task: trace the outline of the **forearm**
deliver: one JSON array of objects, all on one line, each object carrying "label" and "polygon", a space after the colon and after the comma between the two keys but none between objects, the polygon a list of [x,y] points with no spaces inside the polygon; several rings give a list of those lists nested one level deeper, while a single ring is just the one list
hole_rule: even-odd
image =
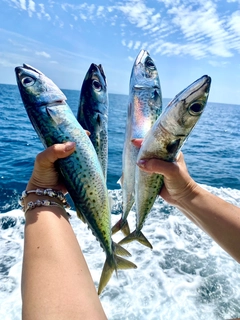
[{"label": "forearm", "polygon": [[72,319],[106,319],[105,315],[98,297],[89,271],[74,233],[64,210],[58,207],[40,207],[27,212],[26,217],[22,282],[23,314],[23,320]]},{"label": "forearm", "polygon": [[196,186],[192,193],[187,197],[178,200],[177,207],[191,220],[212,238],[226,251],[237,261],[240,263],[240,208],[233,205],[210,193],[199,186]]}]

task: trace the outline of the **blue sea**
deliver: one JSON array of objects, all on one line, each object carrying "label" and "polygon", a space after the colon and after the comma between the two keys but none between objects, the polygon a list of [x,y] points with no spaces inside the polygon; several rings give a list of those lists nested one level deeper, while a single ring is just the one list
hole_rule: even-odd
[{"label": "blue sea", "polygon": [[[213,320],[240,318],[240,265],[235,261],[179,211],[159,198],[156,202],[143,229],[144,233],[154,247],[152,251],[138,243],[132,243],[125,247],[133,254],[131,259],[139,268],[135,270],[119,271],[118,279],[114,274],[101,297],[102,304],[109,320]],[[43,147],[29,120],[21,100],[17,86],[11,85],[0,85],[0,204],[0,320],[21,320],[21,297],[20,293],[24,222],[24,218],[18,204],[18,197],[24,189],[31,174],[35,157]],[[233,204],[240,206],[240,106],[209,102],[203,115],[182,150],[190,173],[194,179],[206,189]],[[122,154],[127,113],[128,96],[124,95],[109,94],[109,157],[107,185],[114,202],[112,220],[113,225],[118,219],[121,208],[121,190],[117,182],[121,176]],[[77,218],[73,206],[71,222],[88,264],[97,288],[105,256],[98,243],[84,224]],[[74,113],[77,114],[79,91],[63,90]],[[134,208],[129,217],[130,227],[134,227],[135,217]],[[123,236],[119,233],[112,238],[117,241]],[[165,107],[170,99],[163,99]]]}]

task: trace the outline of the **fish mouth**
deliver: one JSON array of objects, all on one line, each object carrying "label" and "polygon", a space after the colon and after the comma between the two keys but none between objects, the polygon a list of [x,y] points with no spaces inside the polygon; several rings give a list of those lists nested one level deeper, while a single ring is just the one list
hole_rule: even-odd
[{"label": "fish mouth", "polygon": [[175,96],[174,101],[178,100],[177,99],[181,100],[185,100],[189,97],[193,95],[200,90],[201,90],[202,88],[206,95],[208,95],[210,90],[211,81],[211,77],[207,75],[205,75],[195,81],[186,88],[184,89]]},{"label": "fish mouth", "polygon": [[151,90],[160,90],[160,87],[156,85],[154,86],[146,86],[139,84],[137,84],[133,86],[135,88],[133,89],[140,90],[148,90],[146,89]]},{"label": "fish mouth", "polygon": [[47,107],[45,108],[50,108],[55,106],[58,105],[64,105],[67,103],[63,100],[56,100],[52,102],[45,105]]},{"label": "fish mouth", "polygon": [[22,68],[33,71],[41,75],[44,74],[42,72],[35,68],[27,64],[23,64],[23,67]]},{"label": "fish mouth", "polygon": [[15,70],[16,74],[20,75],[24,70],[27,70],[32,71],[40,75],[43,75],[43,73],[37,69],[27,64],[23,64],[23,66],[19,66],[15,68]]},{"label": "fish mouth", "polygon": [[149,55],[149,53],[145,50],[142,49],[136,59],[135,64],[136,65],[140,64],[141,63],[142,63],[144,57],[150,56]]}]

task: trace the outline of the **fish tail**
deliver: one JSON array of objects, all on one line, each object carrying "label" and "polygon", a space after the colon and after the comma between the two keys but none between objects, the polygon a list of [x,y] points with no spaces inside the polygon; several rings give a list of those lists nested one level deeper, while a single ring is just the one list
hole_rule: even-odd
[{"label": "fish tail", "polygon": [[114,242],[113,244],[114,246],[114,251],[117,255],[124,256],[131,256],[131,255],[127,250],[117,243]]},{"label": "fish tail", "polygon": [[119,231],[120,229],[126,237],[127,236],[130,234],[130,230],[127,220],[123,220],[122,217],[112,228],[112,235]]},{"label": "fish tail", "polygon": [[118,256],[115,254],[111,255],[113,256],[108,256],[104,264],[104,265],[101,276],[98,289],[98,294],[99,296],[109,281],[111,277],[114,270],[115,270],[117,276],[117,270],[120,269],[136,269],[137,267],[135,264],[123,258]]},{"label": "fish tail", "polygon": [[151,244],[141,231],[136,231],[136,230],[134,231],[120,241],[118,244],[121,245],[131,242],[135,240],[148,247],[151,249],[153,248]]}]

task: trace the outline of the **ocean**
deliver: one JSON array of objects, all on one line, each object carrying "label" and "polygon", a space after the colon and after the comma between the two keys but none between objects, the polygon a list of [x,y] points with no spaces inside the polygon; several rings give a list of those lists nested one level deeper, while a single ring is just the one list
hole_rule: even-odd
[{"label": "ocean", "polygon": [[[139,267],[135,270],[119,271],[118,279],[114,274],[100,298],[109,320],[210,320],[230,319],[240,317],[240,265],[236,262],[213,241],[190,221],[178,210],[164,202],[159,196],[142,230],[153,246],[153,251],[136,242],[125,246],[132,255],[131,260]],[[0,320],[21,320],[21,296],[20,292],[23,245],[24,217],[18,205],[18,197],[25,188],[33,167],[35,157],[43,147],[29,120],[21,100],[17,86],[0,84],[0,126],[1,130],[0,143],[0,295]],[[240,206],[240,105],[234,105],[209,102],[203,115],[182,149],[190,173],[194,179],[206,189],[233,204]],[[121,210],[121,191],[118,182],[121,175],[122,154],[127,113],[128,96],[124,95],[109,94],[109,157],[107,186],[114,200],[112,219],[113,224],[119,219]],[[94,281],[97,288],[105,257],[98,243],[84,224],[77,218],[73,206],[71,222],[88,264]],[[75,115],[77,114],[79,91],[71,90],[63,90]],[[131,230],[135,226],[134,207],[129,216]],[[119,233],[113,237],[116,242],[123,236]],[[163,99],[163,105],[166,106],[170,99]]]}]

